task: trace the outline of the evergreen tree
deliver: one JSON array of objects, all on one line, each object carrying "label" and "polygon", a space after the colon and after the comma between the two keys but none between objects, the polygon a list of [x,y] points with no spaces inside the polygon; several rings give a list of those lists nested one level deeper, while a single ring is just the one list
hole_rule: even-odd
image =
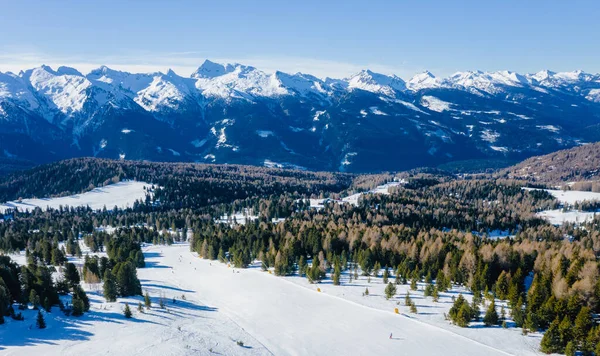
[{"label": "evergreen tree", "polygon": [[411,290],[416,291],[417,289],[417,278],[415,278],[413,277],[411,281],[410,288]]},{"label": "evergreen tree", "polygon": [[46,327],[46,323],[43,315],[40,310],[38,312],[36,320],[36,324],[37,328],[41,329],[45,329]]},{"label": "evergreen tree", "polygon": [[416,305],[414,302],[411,302],[410,307],[410,312],[416,314],[418,313]]},{"label": "evergreen tree", "polygon": [[425,297],[432,296],[435,289],[434,285],[430,282],[426,285],[426,287],[424,291],[424,295]]},{"label": "evergreen tree", "polygon": [[34,310],[37,310],[39,306],[39,297],[35,289],[30,290],[29,301],[32,305]]},{"label": "evergreen tree", "polygon": [[410,294],[407,290],[405,297],[405,306],[410,306],[412,303],[412,299],[410,298]]},{"label": "evergreen tree", "polygon": [[545,353],[549,354],[552,353],[563,353],[564,348],[559,330],[559,323],[557,318],[550,325],[550,327],[546,331],[541,341],[540,350]]},{"label": "evergreen tree", "polygon": [[90,305],[89,299],[86,294],[85,291],[81,288],[82,287],[78,285],[73,288],[73,304],[75,300],[80,300],[83,304],[83,311],[85,312],[89,311]]},{"label": "evergreen tree", "polygon": [[498,324],[498,320],[499,318],[495,307],[495,303],[496,302],[492,301],[489,306],[487,310],[483,320],[485,325],[488,326],[496,325]]},{"label": "evergreen tree", "polygon": [[138,312],[144,313],[142,312],[144,312],[142,303],[140,302],[138,302],[138,307],[137,305]]},{"label": "evergreen tree", "polygon": [[385,289],[385,295],[388,300],[393,297],[396,293],[397,290],[395,285],[394,284],[390,282]]},{"label": "evergreen tree", "polygon": [[523,309],[522,310],[523,301],[522,297],[519,297],[517,302],[512,306],[511,315],[513,319],[517,326],[518,327],[522,327],[524,324],[525,320]]},{"label": "evergreen tree", "polygon": [[436,277],[436,285],[439,291],[446,291],[448,288],[447,281],[445,276],[442,270],[439,270]]},{"label": "evergreen tree", "polygon": [[389,273],[389,271],[387,267],[384,269],[383,276],[383,283],[386,284],[388,283]]},{"label": "evergreen tree", "polygon": [[396,270],[395,280],[395,284],[398,285],[400,284],[402,280],[401,279],[400,269],[400,265],[399,265]]},{"label": "evergreen tree", "polygon": [[370,295],[369,294],[368,286],[365,290],[365,292],[363,294],[366,296]]},{"label": "evergreen tree", "polygon": [[79,316],[83,315],[84,311],[84,304],[82,300],[78,299],[73,299],[72,302],[72,315],[75,316]]},{"label": "evergreen tree", "polygon": [[575,356],[576,350],[576,349],[575,345],[573,341],[569,341],[566,346],[565,351],[565,355],[568,356]]},{"label": "evergreen tree", "polygon": [[149,309],[151,308],[151,300],[148,291],[146,291],[144,297],[144,303],[146,308]]},{"label": "evergreen tree", "polygon": [[439,294],[437,286],[435,286],[435,287],[432,294],[433,298],[434,303],[439,301]]},{"label": "evergreen tree", "polygon": [[593,321],[591,317],[591,312],[589,308],[584,306],[580,310],[576,317],[573,329],[573,336],[574,340],[582,344],[593,325]]},{"label": "evergreen tree", "polygon": [[381,264],[377,261],[376,263],[375,261],[374,268],[374,276],[377,277],[379,276],[379,273],[381,268]]},{"label": "evergreen tree", "polygon": [[304,256],[302,255],[301,255],[298,262],[298,271],[300,276],[304,275],[306,272],[307,264]]},{"label": "evergreen tree", "polygon": [[121,263],[120,263],[115,266],[116,272],[116,280],[118,288],[119,295],[124,297],[129,296],[137,295],[141,295],[141,284],[137,276],[136,269],[130,262],[126,261]]},{"label": "evergreen tree", "polygon": [[567,315],[565,315],[559,325],[558,328],[561,340],[561,347],[564,348],[568,342],[572,340],[573,336],[572,335],[572,326],[573,328],[571,321]]},{"label": "evergreen tree", "polygon": [[333,284],[336,285],[340,285],[341,269],[339,264],[340,263],[336,261],[334,269],[333,280]]},{"label": "evergreen tree", "polygon": [[508,297],[509,291],[509,278],[508,274],[504,271],[502,271],[498,278],[496,282],[495,289],[496,295],[498,299],[504,300]]},{"label": "evergreen tree", "polygon": [[64,278],[65,280],[68,284],[70,288],[72,288],[80,283],[80,277],[76,267],[75,264],[69,262],[69,263],[66,264],[64,272]]},{"label": "evergreen tree", "polygon": [[125,318],[130,318],[132,317],[132,313],[131,311],[128,303],[126,303],[125,306],[124,310],[124,314]]},{"label": "evergreen tree", "polygon": [[107,302],[115,302],[116,300],[118,291],[117,288],[116,280],[111,270],[107,268],[104,275],[103,294]]}]

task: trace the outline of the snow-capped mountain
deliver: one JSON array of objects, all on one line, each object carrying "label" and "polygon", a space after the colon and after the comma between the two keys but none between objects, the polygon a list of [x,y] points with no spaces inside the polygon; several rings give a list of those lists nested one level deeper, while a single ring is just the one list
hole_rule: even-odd
[{"label": "snow-capped mountain", "polygon": [[428,71],[418,74],[406,82],[398,77],[365,70],[345,79],[321,79],[308,74],[266,73],[254,67],[240,64],[220,64],[206,60],[190,77],[183,77],[170,70],[166,73],[128,73],[103,66],[85,75],[73,68],[40,66],[17,74],[0,72],[0,157],[38,162],[83,155],[114,158],[275,165],[313,169],[359,171],[399,170],[419,166],[432,166],[460,161],[507,162],[593,141],[600,141],[600,75],[578,71],[557,73],[551,71],[523,74],[507,71],[490,72],[472,71],[456,73],[446,78],[438,78]]}]

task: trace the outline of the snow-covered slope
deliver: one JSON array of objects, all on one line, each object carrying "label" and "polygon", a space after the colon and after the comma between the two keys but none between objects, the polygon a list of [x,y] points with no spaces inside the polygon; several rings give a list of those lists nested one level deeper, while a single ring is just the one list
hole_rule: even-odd
[{"label": "snow-covered slope", "polygon": [[347,79],[347,85],[349,89],[359,89],[379,94],[390,96],[395,96],[397,92],[401,92],[406,90],[406,83],[400,78],[394,75],[389,76],[373,72],[369,70],[364,70]]},{"label": "snow-covered slope", "polygon": [[144,200],[146,194],[149,192],[152,185],[148,183],[135,181],[125,181],[98,188],[85,193],[69,196],[56,198],[24,199],[20,201],[15,201],[0,203],[0,214],[9,209],[17,208],[21,211],[32,210],[38,207],[42,209],[50,208],[57,209],[60,207],[68,207],[88,206],[95,211],[105,207],[109,210],[116,206],[122,209],[133,206],[136,200]]},{"label": "snow-covered slope", "polygon": [[[10,320],[0,331],[2,353],[10,355],[32,354],[55,355],[127,355],[134,354],[157,355],[208,355],[216,353],[230,355],[448,355],[533,355],[539,344],[539,336],[523,337],[518,330],[488,329],[461,329],[444,322],[442,313],[450,307],[450,293],[442,295],[439,304],[421,298],[422,292],[414,292],[413,296],[422,314],[408,315],[404,307],[395,304],[404,297],[400,294],[391,300],[385,300],[382,294],[384,286],[378,278],[373,278],[369,298],[359,296],[367,284],[363,277],[355,284],[344,283],[338,287],[326,282],[319,285],[308,285],[305,278],[292,277],[280,278],[254,267],[240,270],[215,261],[204,260],[191,253],[187,244],[178,244],[171,246],[149,246],[144,248],[147,267],[137,270],[143,288],[151,294],[155,308],[145,313],[138,312],[135,307],[143,298],[121,298],[115,303],[106,303],[98,290],[99,286],[86,285],[92,304],[90,312],[81,318],[65,317],[58,311],[46,315],[47,329],[28,328],[31,323]],[[131,320],[121,316],[125,301],[131,305],[134,315]],[[166,310],[158,309],[157,300],[162,293],[167,301]],[[401,314],[393,313],[397,306]],[[237,341],[242,341],[244,346],[237,345]]]}]

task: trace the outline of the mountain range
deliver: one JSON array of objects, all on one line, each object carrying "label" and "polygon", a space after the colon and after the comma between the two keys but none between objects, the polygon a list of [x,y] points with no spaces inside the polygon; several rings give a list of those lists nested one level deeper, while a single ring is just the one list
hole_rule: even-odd
[{"label": "mountain range", "polygon": [[520,74],[508,71],[490,72],[473,71],[457,73],[447,78],[438,78],[428,71],[407,80],[366,70],[344,79],[322,79],[307,74],[267,73],[253,67],[239,64],[219,64],[207,60],[189,77],[183,77],[170,70],[166,73],[128,73],[103,66],[85,75],[73,68],[43,66],[18,73],[0,73],[0,162],[18,162],[9,167],[20,167],[73,157],[88,156],[117,159],[245,164],[318,170],[361,172],[396,170],[469,161],[488,163],[501,161],[507,163],[600,140],[600,75],[578,71],[557,73],[545,70],[534,74]]}]

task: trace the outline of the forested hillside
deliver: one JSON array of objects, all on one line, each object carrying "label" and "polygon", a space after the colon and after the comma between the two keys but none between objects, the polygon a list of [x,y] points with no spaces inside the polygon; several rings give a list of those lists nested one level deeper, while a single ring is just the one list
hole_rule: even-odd
[{"label": "forested hillside", "polygon": [[[540,346],[543,352],[563,352],[574,349],[598,354],[600,328],[595,321],[600,310],[600,222],[598,218],[586,223],[553,226],[537,214],[541,210],[556,209],[560,204],[545,190],[522,190],[523,181],[508,179],[462,179],[439,170],[417,170],[403,173],[359,176],[240,166],[130,162],[90,159],[75,159],[36,168],[21,175],[10,176],[0,184],[0,201],[22,197],[76,193],[124,179],[135,179],[155,184],[154,192],[128,209],[94,210],[84,207],[15,212],[9,220],[0,223],[0,250],[6,252],[27,250],[29,265],[20,269],[3,257],[0,309],[4,315],[19,318],[12,303],[51,306],[59,303],[58,295],[68,293],[85,305],[78,278],[115,287],[117,292],[104,292],[107,299],[141,293],[134,268],[144,268],[141,244],[170,244],[190,238],[190,249],[203,258],[220,261],[237,268],[246,268],[256,261],[278,276],[295,275],[305,277],[313,284],[329,279],[333,285],[340,285],[340,274],[378,278],[382,271],[385,279],[390,279],[386,297],[395,296],[394,285],[425,284],[428,297],[458,289],[472,293],[471,301],[457,296],[447,319],[458,327],[502,325],[528,332],[545,333]],[[65,256],[77,255],[80,242],[92,251],[108,251],[107,260],[90,259],[81,278],[65,261]],[[46,276],[51,268],[64,269],[66,285],[54,282]],[[365,192],[354,200],[346,201],[339,199],[355,192]],[[372,190],[387,182],[396,182],[384,191]],[[241,213],[245,221],[236,220],[230,216]],[[503,304],[501,314],[496,309],[495,302]],[[407,294],[406,305],[413,305]]]},{"label": "forested hillside", "polygon": [[594,180],[598,180],[598,176],[600,169],[600,143],[584,144],[574,148],[554,152],[546,155],[533,157],[526,160],[516,165],[500,171],[497,175],[509,178],[529,180],[539,182],[550,183],[573,182]]}]

